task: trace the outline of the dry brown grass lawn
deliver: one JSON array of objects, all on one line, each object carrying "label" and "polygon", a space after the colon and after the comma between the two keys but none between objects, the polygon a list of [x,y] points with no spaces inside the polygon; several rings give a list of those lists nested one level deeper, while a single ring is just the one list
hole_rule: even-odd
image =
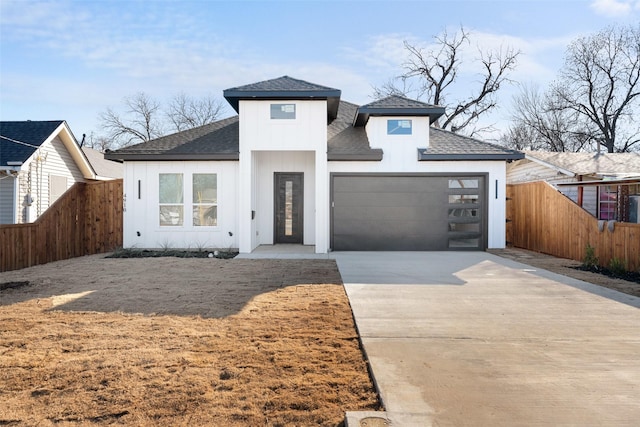
[{"label": "dry brown grass lawn", "polygon": [[0,309],[0,425],[97,425],[120,424],[147,426],[158,425],[277,426],[340,425],[346,410],[377,410],[379,406],[358,341],[349,306],[334,260],[228,260],[159,258],[155,259],[109,259],[93,256],[0,274]]}]

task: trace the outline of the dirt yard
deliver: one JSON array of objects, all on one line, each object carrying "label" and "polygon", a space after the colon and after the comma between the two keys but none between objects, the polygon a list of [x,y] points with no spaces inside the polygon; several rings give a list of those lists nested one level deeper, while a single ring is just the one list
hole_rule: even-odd
[{"label": "dirt yard", "polygon": [[0,425],[61,426],[126,424],[144,426],[216,425],[221,426],[338,426],[346,411],[381,409],[364,361],[348,303],[335,262],[326,260],[237,260],[160,258],[130,259],[106,259],[102,256],[91,256],[0,274]]},{"label": "dirt yard", "polygon": [[640,284],[596,273],[581,270],[574,268],[580,266],[581,262],[569,259],[559,258],[544,254],[517,248],[506,248],[508,249],[489,250],[491,253],[523,263],[587,282],[619,291],[634,296],[640,297]]}]

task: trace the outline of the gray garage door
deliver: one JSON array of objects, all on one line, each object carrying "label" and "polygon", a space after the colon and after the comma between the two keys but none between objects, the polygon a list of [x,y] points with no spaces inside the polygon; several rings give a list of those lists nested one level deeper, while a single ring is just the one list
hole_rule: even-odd
[{"label": "gray garage door", "polygon": [[336,251],[381,251],[385,250],[406,251],[460,250],[482,250],[486,248],[486,175],[397,175],[375,174],[332,174],[332,249]]}]

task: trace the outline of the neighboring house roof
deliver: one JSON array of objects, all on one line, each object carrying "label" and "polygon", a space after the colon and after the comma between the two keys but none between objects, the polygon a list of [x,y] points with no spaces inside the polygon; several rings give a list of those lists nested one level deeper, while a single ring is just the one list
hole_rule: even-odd
[{"label": "neighboring house roof", "polygon": [[308,99],[317,100],[327,99],[327,112],[330,120],[335,119],[338,113],[339,100],[341,95],[340,90],[304,81],[287,76],[237,87],[224,90],[223,95],[232,106],[236,112],[239,112],[239,100],[256,99],[261,99],[284,100],[291,99],[304,100]]},{"label": "neighboring house roof", "polygon": [[365,126],[370,116],[428,116],[430,119],[430,123],[432,123],[445,113],[445,108],[429,104],[396,95],[392,95],[387,97],[359,107],[353,121],[353,126]]},{"label": "neighboring house roof", "polygon": [[604,176],[621,178],[630,177],[636,177],[640,176],[640,153],[594,153],[578,152],[580,153],[565,152],[525,151],[526,159],[533,161],[556,170],[568,176],[583,176],[587,175],[596,176]]},{"label": "neighboring house roof", "polygon": [[64,120],[46,121],[32,121],[0,121],[0,168],[12,166],[16,166],[15,163],[21,164],[26,162],[41,146],[58,136],[86,179],[95,179],[95,172],[88,160],[80,148],[73,134]]},{"label": "neighboring house roof", "polygon": [[430,127],[430,144],[428,148],[418,149],[419,161],[448,160],[515,160],[524,158],[524,154],[518,151],[509,149],[495,144],[488,143],[472,138],[460,135],[438,128]]},{"label": "neighboring house roof", "polygon": [[63,122],[61,119],[54,121],[0,121],[0,166],[7,166],[7,162],[26,162],[29,158],[48,138]]},{"label": "neighboring house roof", "polygon": [[92,166],[96,174],[96,179],[100,180],[117,179],[123,178],[123,166],[121,163],[105,159],[103,153],[94,149],[87,147],[82,147],[82,150]]}]

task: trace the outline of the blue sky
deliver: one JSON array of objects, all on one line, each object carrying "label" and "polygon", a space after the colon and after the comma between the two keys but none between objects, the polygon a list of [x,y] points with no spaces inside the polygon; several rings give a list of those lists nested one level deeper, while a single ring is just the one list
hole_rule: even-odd
[{"label": "blue sky", "polygon": [[[446,29],[453,32],[462,25],[471,32],[473,43],[484,48],[512,47],[521,50],[518,67],[510,78],[521,83],[535,83],[543,87],[554,78],[570,41],[615,23],[628,24],[640,21],[640,0],[434,1],[113,1],[54,1],[0,0],[0,120],[66,120],[79,140],[83,133],[100,135],[99,114],[108,107],[120,108],[124,97],[142,91],[163,101],[180,92],[193,96],[212,95],[222,99],[223,89],[286,75],[343,90],[342,99],[361,104],[372,102],[373,87],[402,72],[401,64],[406,57],[403,40],[427,48],[433,37]],[[486,119],[500,127],[506,126],[512,95],[518,91],[516,85],[506,87],[500,97],[500,109]],[[476,55],[472,47],[465,54],[469,59]]]}]

